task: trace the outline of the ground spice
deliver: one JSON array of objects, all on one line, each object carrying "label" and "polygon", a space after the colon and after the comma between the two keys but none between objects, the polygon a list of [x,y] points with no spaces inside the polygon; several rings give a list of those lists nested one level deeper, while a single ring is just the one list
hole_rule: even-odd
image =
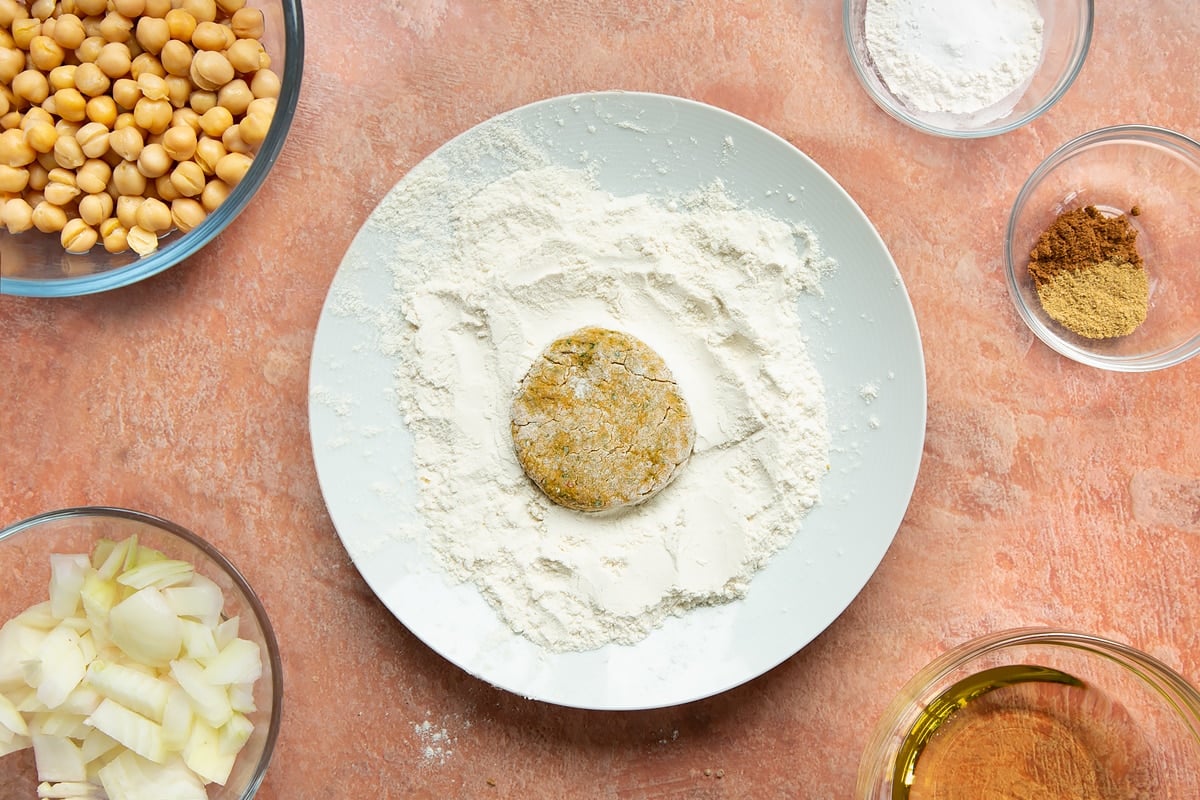
[{"label": "ground spice", "polygon": [[1136,247],[1137,231],[1125,216],[1109,216],[1092,205],[1061,213],[1040,237],[1032,251],[1028,268],[1044,310],[1051,317],[1080,336],[1096,339],[1120,337],[1129,334],[1145,321],[1148,311],[1148,281],[1143,261]]},{"label": "ground spice", "polygon": [[1113,258],[1084,269],[1060,271],[1037,287],[1038,298],[1048,315],[1076,333],[1087,338],[1111,338],[1130,334],[1145,320],[1148,306],[1148,279],[1145,269]]}]

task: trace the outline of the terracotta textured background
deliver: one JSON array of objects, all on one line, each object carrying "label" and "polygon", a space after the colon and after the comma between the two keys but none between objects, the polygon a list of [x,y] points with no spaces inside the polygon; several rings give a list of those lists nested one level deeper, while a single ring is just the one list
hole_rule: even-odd
[{"label": "terracotta textured background", "polygon": [[[77,503],[124,505],[163,515],[208,536],[240,566],[270,611],[282,644],[287,688],[284,727],[261,800],[344,797],[481,798],[849,797],[867,732],[894,691],[929,658],[972,636],[1014,625],[1056,624],[1126,640],[1200,681],[1200,359],[1153,375],[1107,374],[1077,365],[1043,347],[1016,317],[1002,281],[1002,237],[1009,207],[1026,175],[1057,145],[1092,128],[1127,122],[1158,124],[1200,137],[1200,16],[1191,0],[1097,1],[1093,50],[1075,86],[1044,118],[1016,132],[987,140],[955,141],[922,135],[890,119],[860,90],[844,50],[839,3],[773,0],[554,0],[386,0],[358,3],[308,0],[306,79],[291,138],[264,189],[229,231],[186,264],[138,285],[97,296],[56,301],[0,297],[0,524]],[[821,637],[771,673],[721,696],[681,707],[638,713],[589,713],[527,702],[478,682],[431,653],[396,621],[362,583],[330,524],[317,486],[306,427],[308,358],[321,303],[346,246],[372,208],[396,179],[447,139],[496,113],[548,96],[613,87],[681,95],[735,111],[789,139],[829,171],[862,206],[893,253],[915,305],[928,364],[929,416],[924,462],[909,512],[885,561],[859,598]]]}]

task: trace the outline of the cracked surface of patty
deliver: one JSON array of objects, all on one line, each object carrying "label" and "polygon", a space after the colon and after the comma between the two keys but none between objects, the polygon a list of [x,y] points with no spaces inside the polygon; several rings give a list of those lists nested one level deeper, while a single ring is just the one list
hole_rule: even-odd
[{"label": "cracked surface of patty", "polygon": [[595,512],[644,502],[667,486],[690,457],[696,436],[692,415],[666,363],[652,348],[630,334],[599,327],[585,327],[558,338],[539,355],[518,387],[512,405],[511,431],[517,457],[526,474],[554,502],[575,510]]}]

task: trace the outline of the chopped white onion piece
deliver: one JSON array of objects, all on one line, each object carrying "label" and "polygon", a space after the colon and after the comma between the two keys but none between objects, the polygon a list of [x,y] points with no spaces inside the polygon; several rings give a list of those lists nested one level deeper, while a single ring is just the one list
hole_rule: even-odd
[{"label": "chopped white onion piece", "polygon": [[114,644],[132,659],[140,663],[157,667],[164,666],[177,657],[182,646],[182,626],[178,617],[173,613],[158,589],[151,586],[139,590],[113,607],[109,616],[109,634]]}]

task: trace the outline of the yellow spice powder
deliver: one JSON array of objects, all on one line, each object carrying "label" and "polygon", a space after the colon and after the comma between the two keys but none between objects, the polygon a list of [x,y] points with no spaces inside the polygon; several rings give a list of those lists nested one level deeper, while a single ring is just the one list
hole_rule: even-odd
[{"label": "yellow spice powder", "polygon": [[1046,276],[1036,287],[1039,299],[1047,314],[1061,324],[1085,338],[1098,339],[1119,337],[1129,334],[1145,321],[1148,310],[1149,289],[1146,269],[1118,258],[1111,258],[1082,269],[1063,269]]}]

